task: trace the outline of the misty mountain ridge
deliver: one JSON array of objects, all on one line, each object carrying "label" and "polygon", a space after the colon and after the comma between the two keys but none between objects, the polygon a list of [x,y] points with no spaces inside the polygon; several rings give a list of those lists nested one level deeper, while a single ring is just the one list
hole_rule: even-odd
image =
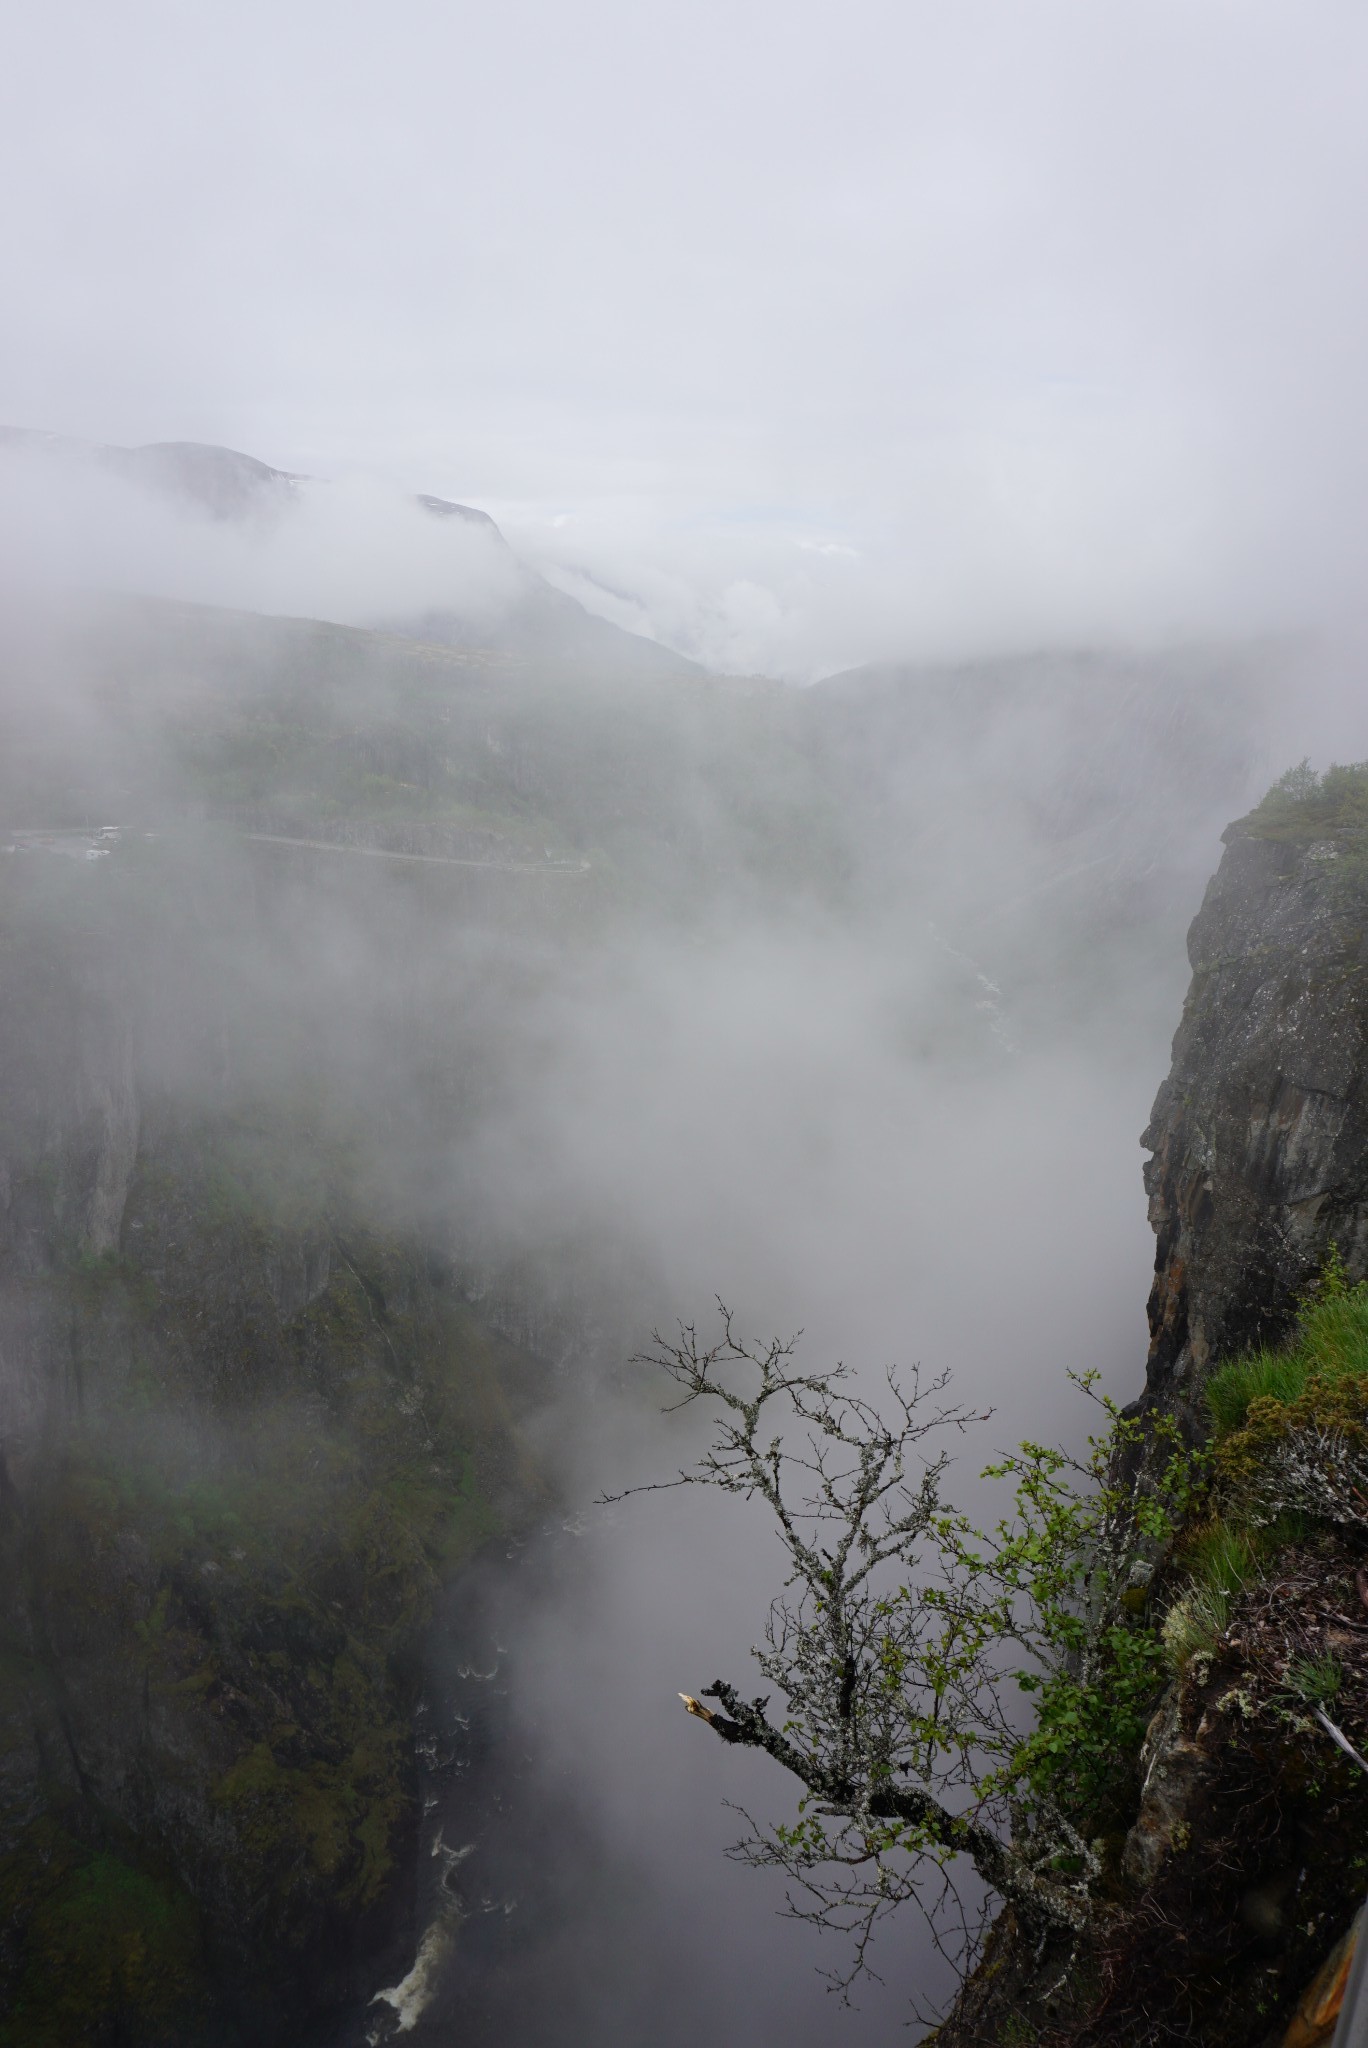
[{"label": "misty mountain ridge", "polygon": [[[415,616],[377,618],[371,623],[406,637],[535,657],[554,652],[559,659],[687,676],[704,673],[699,664],[655,641],[601,619],[518,558],[488,512],[430,493],[415,493],[408,501],[439,522],[479,539],[497,553],[506,601],[494,606],[428,607]],[[299,513],[310,493],[328,491],[328,480],[278,469],[246,453],[210,444],[171,441],[124,448],[32,429],[0,427],[0,451],[59,465],[74,477],[83,468],[124,481],[172,505],[226,526],[270,526]]]},{"label": "misty mountain ridge", "polygon": [[627,660],[644,643],[621,636],[612,661],[457,644],[430,637],[150,599],[89,598],[24,634],[12,608],[2,657],[10,680],[0,822],[11,832],[95,822],[155,830],[198,819],[246,833],[425,860],[582,869],[620,918],[709,926],[757,911],[864,932],[943,991],[931,1011],[973,1019],[968,1045],[988,1026],[999,1040],[1079,1026],[1094,1001],[1160,1011],[1172,998],[1165,970],[1147,974],[1195,906],[1221,824],[1280,768],[1272,709],[1287,657],[1265,649],[1133,657],[1073,654],[949,667],[857,670],[805,691]]},{"label": "misty mountain ridge", "polygon": [[[981,983],[1054,1016],[1068,958],[1095,937],[1094,984],[1115,982],[1120,935],[1157,948],[1195,906],[1220,826],[1282,768],[1274,708],[1310,653],[1287,645],[1186,648],[1151,654],[1069,649],[954,663],[880,663],[843,671],[803,690],[758,677],[721,677],[594,614],[519,560],[487,512],[425,493],[408,500],[401,541],[450,533],[463,585],[454,603],[387,610],[359,626],[290,615],[288,574],[277,603],[248,610],[150,598],[80,606],[57,634],[107,716],[117,703],[115,744],[79,755],[15,734],[10,758],[30,768],[8,778],[11,829],[55,824],[59,813],[110,820],[186,807],[238,829],[433,859],[581,865],[640,905],[696,918],[741,892],[904,934],[920,958],[928,932],[942,972],[1012,1036]],[[176,442],[124,450],[9,429],[0,442],[44,467],[111,474],[185,517],[183,530],[248,536],[254,558],[289,536],[333,488],[231,450]],[[323,556],[349,538],[323,525],[310,543]]]},{"label": "misty mountain ridge", "polygon": [[[1056,723],[1067,714],[1068,676],[1085,692],[1115,694],[1170,679],[1180,690],[1198,676],[1222,680],[1285,667],[1305,651],[1271,643],[1252,647],[1200,645],[1129,655],[1107,647],[1067,646],[950,660],[882,659],[838,671],[808,686],[860,707],[859,720],[870,731],[887,727],[896,754],[903,757],[913,725],[928,735],[945,732],[948,721],[966,733],[1000,720],[1009,698],[1050,705],[1045,715]],[[715,672],[663,642],[613,623],[549,581],[516,554],[489,512],[434,493],[418,492],[405,499],[439,524],[487,543],[508,586],[503,603],[429,604],[405,613],[386,612],[353,624],[425,642],[629,673],[698,677]],[[33,429],[0,426],[0,449],[78,470],[84,466],[132,483],[169,505],[194,512],[223,527],[269,526],[303,507],[310,493],[330,490],[328,479],[280,469],[242,451],[196,442],[161,442],[126,448]],[[733,676],[727,678],[758,685],[768,678]],[[615,589],[607,594],[620,602],[629,594]],[[282,608],[319,616],[297,605]]]},{"label": "misty mountain ridge", "polygon": [[1061,648],[950,664],[880,663],[843,671],[811,687],[811,716],[829,760],[866,793],[867,811],[888,839],[887,859],[919,851],[926,821],[928,757],[941,764],[935,807],[945,820],[978,806],[992,819],[1007,805],[1020,808],[1034,836],[1067,852],[1070,864],[1104,874],[1116,862],[1139,873],[1207,857],[1214,783],[1230,792],[1280,771],[1277,706],[1292,677],[1314,666],[1314,651],[1290,641],[1262,643],[1176,647],[1143,653],[1104,648]]},{"label": "misty mountain ridge", "polygon": [[0,448],[72,464],[89,464],[196,507],[215,519],[230,520],[253,516],[286,504],[305,477],[278,469],[250,455],[219,446],[190,442],[162,442],[130,447],[95,442],[34,429],[0,426]]}]

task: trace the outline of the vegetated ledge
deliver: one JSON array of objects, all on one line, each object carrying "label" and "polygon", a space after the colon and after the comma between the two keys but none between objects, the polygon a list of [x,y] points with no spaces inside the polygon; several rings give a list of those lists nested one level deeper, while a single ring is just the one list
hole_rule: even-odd
[{"label": "vegetated ledge", "polygon": [[1037,2042],[1044,2048],[1144,2048],[1180,2037],[1213,2048],[1311,2048],[1330,2039],[1346,1939],[1368,1889],[1368,1775],[1338,1746],[1327,1724],[1368,1755],[1368,890],[1368,768],[1292,773],[1226,836],[1227,850],[1189,937],[1194,980],[1145,1142],[1155,1154],[1146,1174],[1157,1241],[1148,1378],[1131,1427],[1180,1431],[1206,1473],[1192,1510],[1136,1578],[1131,1626],[1161,1648],[1168,1674],[1141,1744],[1116,1755],[1111,1797],[1090,1833],[1102,1867],[1091,1928],[1073,1953],[1026,1943],[1010,1912],[1000,1915],[978,1967],[937,2036],[939,2048]]},{"label": "vegetated ledge", "polygon": [[378,1207],[357,1205],[324,1148],[278,1118],[160,1119],[146,1108],[117,1247],[95,1256],[62,1235],[63,1185],[82,1165],[71,1149],[10,1176],[0,1309],[46,1359],[47,1407],[11,1437],[0,1473],[0,2043],[9,2048],[198,2043],[225,2048],[299,2040],[322,2012],[368,1993],[409,1946],[416,1814],[413,1723],[423,1631],[437,1587],[490,1536],[542,1507],[545,1489],[516,1446],[517,1389],[532,1393],[536,1366],[483,1330],[425,1246],[381,1227]]},{"label": "vegetated ledge", "polygon": [[[1000,1919],[981,1965],[940,2036],[942,2045],[1030,2040],[1070,2048],[1113,2042],[1135,2048],[1181,2036],[1220,2048],[1257,2048],[1283,2041],[1309,1986],[1368,1891],[1368,1775],[1337,1746],[1325,1719],[1360,1749],[1368,1745],[1368,1283],[1350,1285],[1333,1259],[1290,1344],[1227,1363],[1207,1384],[1210,1429],[1198,1499],[1135,1601],[1132,1629],[1162,1649],[1169,1675],[1140,1746],[1116,1757],[1110,1800],[1094,1817],[1093,1846],[1103,1865],[1092,1927],[1075,1954],[1038,1954],[1020,1941],[1010,1914]],[[1316,2029],[1287,2036],[1309,2048]]]}]

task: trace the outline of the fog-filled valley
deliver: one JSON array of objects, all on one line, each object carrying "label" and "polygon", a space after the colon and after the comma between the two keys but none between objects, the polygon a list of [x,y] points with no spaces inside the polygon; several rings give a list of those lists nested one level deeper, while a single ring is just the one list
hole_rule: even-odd
[{"label": "fog-filled valley", "polygon": [[1363,214],[1368,26],[1344,0],[1298,15],[1271,0],[730,4],[176,8],[57,0],[16,20],[0,82],[6,320],[0,326],[0,2048],[872,2048],[940,2026],[941,2048],[1330,2048],[1368,1863],[1368,948]]},{"label": "fog-filled valley", "polygon": [[[698,1440],[632,1356],[675,1317],[707,1319],[720,1295],[753,1335],[800,1328],[812,1358],[844,1358],[869,1387],[893,1360],[952,1372],[960,1398],[993,1412],[957,1453],[964,1486],[1003,1442],[1088,1427],[1067,1375],[1095,1368],[1120,1399],[1137,1390],[1149,1245],[1135,1148],[1187,982],[1182,941],[1222,832],[1308,742],[1364,751],[1332,648],[1288,639],[857,668],[806,688],[704,672],[610,626],[515,625],[531,572],[480,578],[498,534],[423,507],[464,606],[362,625],[84,586],[59,550],[4,599],[1,1386],[9,1474],[30,1507],[6,1624],[22,1651],[5,1705],[15,1797],[35,1808],[28,1721],[60,1797],[18,1842],[19,1881],[35,1899],[13,1995],[31,2003],[92,1841],[62,1801],[97,1801],[101,1848],[195,1921],[156,1961],[205,2039],[529,2041],[834,2039],[827,1945],[779,1915],[783,1888],[724,1859],[740,1805],[784,1802],[767,1760],[715,1755],[678,1713],[679,1688],[745,1664],[774,1590],[779,1557],[753,1513],[687,1493],[594,1504],[678,1467]],[[900,1925],[839,2034],[871,2041],[953,1985],[924,1937]],[[239,546],[254,509],[184,499],[185,455],[153,504],[202,563]],[[288,502],[251,541],[267,558],[298,509]],[[195,479],[238,475],[238,459],[201,450]],[[118,478],[135,527],[146,480]],[[45,1893],[31,1859],[72,1875]]]}]

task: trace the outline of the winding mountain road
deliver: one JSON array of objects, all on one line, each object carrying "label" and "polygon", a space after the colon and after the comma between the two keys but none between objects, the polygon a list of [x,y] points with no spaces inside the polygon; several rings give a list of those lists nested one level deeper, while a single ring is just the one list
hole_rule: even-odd
[{"label": "winding mountain road", "polygon": [[[510,873],[536,873],[581,878],[590,871],[590,862],[553,862],[504,861],[411,852],[261,832],[240,832],[234,836],[249,842],[398,862]],[[4,851],[48,851],[78,858],[94,859],[110,852],[120,838],[119,828],[108,827],[101,829],[59,827],[55,828],[26,828],[15,832]]]},{"label": "winding mountain road", "polygon": [[397,861],[510,872],[528,872],[580,876],[589,871],[589,863],[572,863],[498,861],[405,852],[274,834],[249,832],[239,835],[250,842],[269,844]]}]

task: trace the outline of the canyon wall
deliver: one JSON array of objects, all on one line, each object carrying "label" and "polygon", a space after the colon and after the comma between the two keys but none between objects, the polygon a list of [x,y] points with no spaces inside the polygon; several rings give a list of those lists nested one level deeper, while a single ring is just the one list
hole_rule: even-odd
[{"label": "canyon wall", "polygon": [[1338,802],[1279,793],[1225,833],[1226,849],[1188,938],[1193,979],[1174,1042],[1172,1069],[1158,1093],[1142,1143],[1153,1152],[1144,1172],[1156,1242],[1156,1270],[1149,1305],[1151,1337],[1144,1405],[1168,1408],[1198,1425],[1197,1397],[1204,1374],[1220,1358],[1283,1337],[1295,1318],[1297,1301],[1336,1244],[1352,1279],[1368,1274],[1368,915],[1356,805]]}]

